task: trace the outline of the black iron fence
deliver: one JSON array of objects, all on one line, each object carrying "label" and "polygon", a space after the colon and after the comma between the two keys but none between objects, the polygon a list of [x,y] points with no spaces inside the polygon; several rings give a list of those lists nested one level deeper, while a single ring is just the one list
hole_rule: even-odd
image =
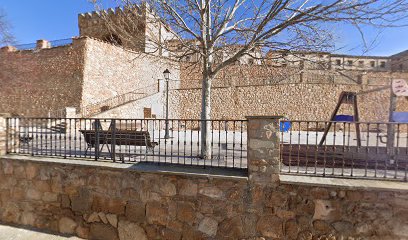
[{"label": "black iron fence", "polygon": [[64,158],[77,158],[97,160],[110,160],[116,162],[153,162],[200,166],[219,167],[243,169],[247,169],[247,139],[246,134],[247,124],[246,120],[212,120],[206,121],[208,128],[205,142],[201,137],[201,120],[193,120],[135,119],[90,119],[68,118],[8,118],[7,123],[7,148],[9,154],[20,154],[63,157]]},{"label": "black iron fence", "polygon": [[135,101],[154,94],[159,92],[159,88],[158,84],[152,84],[126,93],[109,98],[99,102],[82,107],[80,111],[83,117],[88,117],[108,110],[125,104],[130,102]]},{"label": "black iron fence", "polygon": [[[62,118],[8,118],[7,123],[7,148],[9,154],[21,154],[69,158],[89,159],[99,161],[103,160],[126,163],[149,162],[208,167],[217,167],[247,169],[247,120],[213,120],[205,121],[208,128],[206,142],[202,138],[202,121],[189,119],[181,120],[172,119],[167,121],[163,119],[96,119]],[[281,174],[288,174],[331,177],[393,180],[408,181],[408,123],[327,122],[323,121],[292,121],[281,120],[280,131]]]},{"label": "black iron fence", "polygon": [[331,122],[317,121],[281,121],[280,126],[281,134],[281,173],[286,174],[307,175],[348,178],[381,179],[407,181],[408,165],[408,124],[402,123]]},{"label": "black iron fence", "polygon": [[[66,39],[54,40],[48,42],[50,48],[52,47],[56,47],[69,45],[73,43],[73,39],[71,38]],[[18,50],[33,50],[37,48],[37,44],[35,43],[28,43],[30,44],[25,44],[15,45],[14,47]]]}]

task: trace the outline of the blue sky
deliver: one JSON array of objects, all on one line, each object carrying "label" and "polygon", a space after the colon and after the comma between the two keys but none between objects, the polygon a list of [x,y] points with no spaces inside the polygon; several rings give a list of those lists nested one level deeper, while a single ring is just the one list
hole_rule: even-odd
[{"label": "blue sky", "polygon": [[[84,0],[17,0],[1,0],[0,7],[7,15],[8,20],[13,27],[13,32],[19,44],[32,43],[39,39],[55,40],[69,38],[78,35],[77,17],[78,13],[93,11],[93,5]],[[365,55],[382,55],[387,56],[408,49],[408,27],[402,28],[395,28],[383,30],[377,39],[379,30],[369,29],[367,31],[366,37],[370,40],[377,38],[376,47]],[[342,48],[338,52],[346,54],[362,54],[361,46],[362,42],[357,31],[349,27],[342,26],[338,26],[336,30],[339,36],[339,40],[336,44],[336,48]]]}]

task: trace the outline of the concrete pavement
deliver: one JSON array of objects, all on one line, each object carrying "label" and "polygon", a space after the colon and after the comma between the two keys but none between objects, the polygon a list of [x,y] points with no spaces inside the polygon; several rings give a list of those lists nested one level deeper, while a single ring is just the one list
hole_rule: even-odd
[{"label": "concrete pavement", "polygon": [[66,237],[55,235],[39,232],[38,232],[34,230],[29,230],[21,228],[14,227],[2,225],[0,225],[0,240],[80,240],[80,238],[74,237]]}]

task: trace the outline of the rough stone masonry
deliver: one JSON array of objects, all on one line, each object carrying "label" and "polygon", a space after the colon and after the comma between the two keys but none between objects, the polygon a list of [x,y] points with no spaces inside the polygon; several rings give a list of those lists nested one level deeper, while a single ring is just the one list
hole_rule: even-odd
[{"label": "rough stone masonry", "polygon": [[110,167],[87,164],[71,163],[62,163],[57,160],[49,161],[13,156],[2,156],[0,163],[0,218],[3,223],[20,224],[58,233],[70,234],[89,239],[129,240],[134,239],[243,239],[252,240],[275,239],[298,239],[302,240],[325,239],[331,240],[338,239],[408,239],[408,196],[406,192],[331,186],[323,187],[279,183],[279,165],[278,137],[275,130],[278,125],[277,118],[249,118],[249,177],[234,177],[155,172],[144,172],[122,167],[118,168],[112,163]]}]

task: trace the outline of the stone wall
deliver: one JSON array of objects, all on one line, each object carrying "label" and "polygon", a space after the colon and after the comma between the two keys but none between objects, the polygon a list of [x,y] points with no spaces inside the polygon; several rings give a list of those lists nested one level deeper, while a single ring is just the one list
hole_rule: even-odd
[{"label": "stone wall", "polygon": [[[125,46],[139,51],[144,52],[145,48],[145,44],[146,18],[144,13],[145,9],[141,9],[135,6],[134,12],[140,11],[140,15],[131,15],[135,25],[128,32],[122,29],[127,24],[126,21],[129,20],[129,13],[123,11],[123,9],[118,7],[115,9],[110,8],[108,11],[82,13],[78,15],[78,27],[80,36],[85,36],[99,39],[105,41],[110,41],[116,44]],[[128,40],[128,36],[134,36],[132,39]],[[121,37],[123,33],[127,37],[125,38]]]},{"label": "stone wall", "polygon": [[198,176],[140,172],[129,169],[114,169],[101,167],[30,161],[10,160],[3,158],[0,163],[0,217],[2,222],[10,224],[21,224],[58,233],[72,234],[83,238],[115,240],[148,239],[346,239],[406,239],[408,235],[407,193],[364,189],[362,190],[334,187],[317,187],[288,184],[280,184],[276,186],[251,185],[245,178],[220,178],[208,176]]},{"label": "stone wall", "polygon": [[[159,81],[158,87],[159,91],[155,94],[142,98],[142,99],[125,104],[96,115],[93,117],[102,118],[114,118],[137,119],[144,119],[144,108],[149,108],[152,110],[152,114],[156,116],[156,118],[164,119],[165,117],[166,96],[165,87],[165,81]],[[169,119],[180,119],[180,108],[174,108],[169,111]],[[178,86],[178,82],[169,82],[169,89],[176,89]],[[178,100],[176,96],[172,96],[171,100],[172,100],[174,105]]]},{"label": "stone wall", "polygon": [[[3,98],[0,102],[0,112],[8,112],[14,115],[37,117],[47,117],[49,112],[59,112],[68,107],[74,107],[78,109],[87,105],[97,103],[110,98],[139,89],[141,93],[146,92],[144,88],[158,85],[158,80],[163,78],[163,71],[168,68],[171,72],[172,80],[179,80],[179,68],[166,59],[135,52],[98,40],[90,38],[80,38],[74,40],[72,45],[26,51],[16,51],[12,48],[3,48],[0,52],[0,81],[1,85],[0,94]],[[173,88],[178,88],[178,84],[174,84]]]},{"label": "stone wall", "polygon": [[171,65],[169,61],[163,58],[156,57],[147,55],[142,53],[138,53],[97,40],[89,39],[87,42],[86,63],[84,75],[84,79],[82,101],[82,106],[96,103],[109,98],[139,89],[142,93],[144,88],[154,85],[158,85],[158,80],[163,78],[163,70],[169,69],[174,80],[178,80],[179,76],[178,67]]},{"label": "stone wall", "polygon": [[[303,83],[318,84],[328,84],[375,85],[384,85],[389,84],[391,79],[396,78],[401,78],[408,79],[408,73],[398,72],[382,72],[368,71],[332,70],[320,70],[302,69],[299,67],[280,67],[272,65],[231,65],[222,70],[212,82],[213,87],[257,86],[264,85],[287,84]],[[202,79],[202,69],[191,63],[181,63],[180,70],[180,77],[181,81],[180,88],[183,89],[200,88]]]},{"label": "stone wall", "polygon": [[47,49],[38,49],[34,51],[17,51],[5,48],[0,51],[0,94],[3,98],[0,102],[0,112],[8,112],[14,115],[29,116],[47,116],[49,110],[58,110],[67,106],[80,107],[81,91],[85,58],[85,41],[73,41],[75,42],[71,45]]},{"label": "stone wall", "polygon": [[185,239],[245,239],[249,240],[274,239],[331,239],[406,239],[408,235],[408,213],[406,183],[394,183],[395,189],[382,190],[378,182],[373,180],[363,188],[354,186],[355,180],[343,180],[343,185],[333,185],[325,178],[319,178],[324,185],[308,185],[304,182],[289,182],[287,176],[285,182],[280,182],[279,167],[279,118],[267,117],[250,117],[248,125],[248,177],[228,176],[221,171],[217,175],[195,169],[194,173],[187,170],[174,172],[176,168],[148,166],[142,163],[130,165],[103,162],[54,159],[28,158],[20,156],[3,156],[0,160],[0,219],[3,223],[24,225],[63,234],[76,235],[83,238],[104,240]]},{"label": "stone wall", "polygon": [[[327,121],[334,110],[341,92],[346,91],[360,92],[378,88],[378,86],[357,85],[313,84],[279,84],[275,85],[226,87],[212,88],[212,119],[243,119],[247,116],[254,115],[284,115],[293,120]],[[383,90],[365,94],[358,96],[358,103],[361,121],[388,121],[389,101],[390,94],[388,90]],[[172,109],[177,109],[180,104],[180,117],[190,119],[199,119],[201,106],[201,89],[182,89],[171,91],[171,95],[175,98],[172,102]],[[399,98],[397,111],[408,111],[408,101],[404,98]],[[340,114],[352,114],[352,109],[351,105],[344,105],[340,110]]]}]

